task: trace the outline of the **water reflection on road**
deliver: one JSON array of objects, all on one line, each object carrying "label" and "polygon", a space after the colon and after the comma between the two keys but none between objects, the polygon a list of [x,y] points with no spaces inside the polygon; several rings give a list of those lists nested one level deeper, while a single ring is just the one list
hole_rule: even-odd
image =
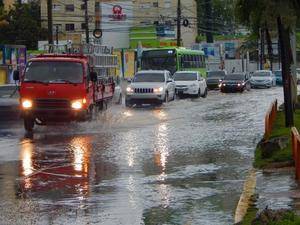
[{"label": "water reflection on road", "polygon": [[24,133],[21,126],[6,127],[3,132],[10,135],[2,136],[0,144],[6,148],[0,150],[0,193],[1,201],[0,218],[3,224],[172,224],[232,224],[234,211],[240,195],[245,177],[250,168],[255,145],[263,133],[263,117],[270,103],[274,98],[282,99],[280,88],[266,90],[255,90],[241,94],[222,94],[212,91],[207,99],[192,99],[177,100],[159,108],[148,108],[128,109],[116,105],[100,116],[97,121],[65,127],[39,127],[32,139],[23,138]]}]

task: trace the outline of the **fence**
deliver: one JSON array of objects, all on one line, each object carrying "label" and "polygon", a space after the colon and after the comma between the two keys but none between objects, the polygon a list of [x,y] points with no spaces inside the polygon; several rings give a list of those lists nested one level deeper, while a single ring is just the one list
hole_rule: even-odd
[{"label": "fence", "polygon": [[292,148],[293,157],[295,165],[295,175],[297,180],[299,180],[300,178],[300,136],[298,131],[294,126],[291,130],[291,134]]},{"label": "fence", "polygon": [[278,103],[276,99],[272,104],[265,117],[265,134],[264,136],[265,140],[268,140],[270,136],[272,131],[272,127],[273,127],[277,112],[277,109]]}]

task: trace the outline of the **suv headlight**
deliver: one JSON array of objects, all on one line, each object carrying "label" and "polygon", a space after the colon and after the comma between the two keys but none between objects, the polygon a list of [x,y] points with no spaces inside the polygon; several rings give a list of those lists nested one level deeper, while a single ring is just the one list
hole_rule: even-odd
[{"label": "suv headlight", "polygon": [[161,93],[162,92],[164,88],[162,87],[158,87],[160,88],[155,88],[153,89],[154,93]]},{"label": "suv headlight", "polygon": [[190,87],[194,88],[195,87],[197,86],[194,82]]},{"label": "suv headlight", "polygon": [[134,91],[135,90],[131,87],[127,87],[126,90],[127,93],[133,93]]}]

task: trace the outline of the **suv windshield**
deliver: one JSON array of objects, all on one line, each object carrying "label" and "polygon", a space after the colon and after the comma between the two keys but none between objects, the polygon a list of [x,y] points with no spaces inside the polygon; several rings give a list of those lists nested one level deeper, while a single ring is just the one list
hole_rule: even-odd
[{"label": "suv windshield", "polygon": [[270,76],[270,72],[255,72],[253,75],[253,77],[269,77]]},{"label": "suv windshield", "polygon": [[175,73],[174,76],[174,80],[177,81],[192,81],[197,80],[197,74],[195,73]]},{"label": "suv windshield", "polygon": [[223,80],[244,80],[245,79],[245,75],[241,74],[230,74],[224,77],[226,78]]},{"label": "suv windshield", "polygon": [[210,71],[207,73],[207,77],[210,78],[223,78],[225,76],[225,72],[223,71]]},{"label": "suv windshield", "polygon": [[164,73],[138,73],[140,74],[136,74],[134,78],[133,82],[165,82],[165,78]]},{"label": "suv windshield", "polygon": [[31,62],[27,65],[24,78],[24,82],[30,82],[30,81],[50,83],[83,83],[83,67],[81,63],[73,62],[48,61],[40,61],[38,62]]}]

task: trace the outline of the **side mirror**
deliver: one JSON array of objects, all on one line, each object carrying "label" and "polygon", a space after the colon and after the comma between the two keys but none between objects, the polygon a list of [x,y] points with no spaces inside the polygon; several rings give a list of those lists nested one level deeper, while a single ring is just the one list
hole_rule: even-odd
[{"label": "side mirror", "polygon": [[90,72],[90,78],[92,82],[97,82],[98,78],[98,77],[97,73],[93,71],[94,72]]},{"label": "side mirror", "polygon": [[132,82],[132,79],[130,78],[126,78],[127,82],[130,83]]},{"label": "side mirror", "polygon": [[20,80],[20,77],[18,69],[17,71],[16,69],[13,73],[13,80],[16,81]]}]

